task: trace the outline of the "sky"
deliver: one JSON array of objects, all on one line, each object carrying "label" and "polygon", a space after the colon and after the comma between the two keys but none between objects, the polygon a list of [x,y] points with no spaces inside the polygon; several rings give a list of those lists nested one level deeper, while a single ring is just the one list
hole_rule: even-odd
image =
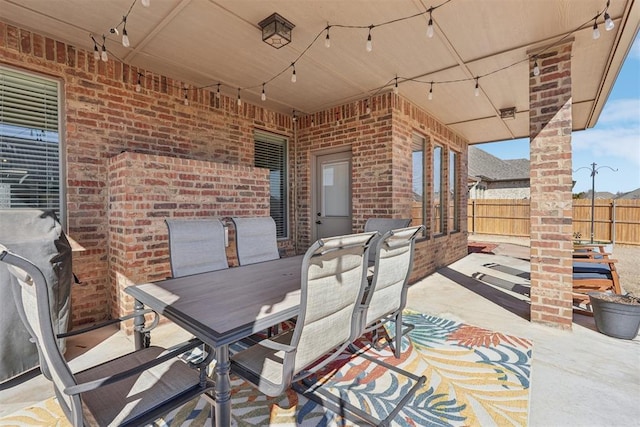
[{"label": "sky", "polygon": [[[592,163],[596,163],[595,192],[606,191],[613,193],[627,192],[640,188],[640,35],[637,36],[619,74],[613,88],[596,124],[593,128],[572,133],[572,162],[574,186],[573,193],[587,192],[591,191],[592,183],[591,175]],[[477,147],[501,159],[510,159],[529,158],[529,138],[477,145]],[[618,169],[614,173],[611,169]]]}]

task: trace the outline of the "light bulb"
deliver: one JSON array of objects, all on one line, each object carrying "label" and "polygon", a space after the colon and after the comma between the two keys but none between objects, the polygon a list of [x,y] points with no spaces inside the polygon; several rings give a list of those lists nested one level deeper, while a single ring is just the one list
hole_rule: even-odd
[{"label": "light bulb", "polygon": [[371,109],[369,104],[367,101],[366,106],[366,114],[370,114],[371,113]]},{"label": "light bulb", "polygon": [[126,29],[123,29],[122,44],[125,47],[129,47],[130,45],[130,43]]},{"label": "light bulb", "polygon": [[142,5],[145,7],[149,7],[150,5],[150,0],[141,0]]},{"label": "light bulb", "polygon": [[535,76],[539,76],[540,72],[540,69],[538,64],[536,59],[536,61],[534,61],[533,75]]},{"label": "light bulb", "polygon": [[477,82],[474,90],[474,94],[477,98],[479,96],[480,92],[478,83]]},{"label": "light bulb", "polygon": [[428,95],[428,100],[432,100],[433,98],[433,90],[432,85],[431,85]]},{"label": "light bulb", "polygon": [[615,24],[608,13],[609,12],[605,12],[604,16],[605,20],[605,30],[608,31],[612,30],[615,26]]},{"label": "light bulb", "polygon": [[398,80],[396,76],[395,80],[395,84],[393,89],[393,93],[397,95],[399,92],[398,84]]},{"label": "light bulb", "polygon": [[600,32],[598,28],[597,22],[594,22],[593,31],[592,36],[594,40],[598,39],[600,36]]},{"label": "light bulb", "polygon": [[100,60],[100,53],[98,49],[97,44],[94,43],[94,49],[93,56],[95,60]]},{"label": "light bulb", "polygon": [[331,43],[328,29],[327,32],[325,39],[325,47],[328,48],[330,47]]},{"label": "light bulb", "polygon": [[369,33],[366,44],[366,50],[367,52],[371,52],[372,50],[372,41],[371,34]]},{"label": "light bulb", "polygon": [[266,99],[265,87],[264,87],[265,85],[263,84],[262,92],[261,95],[261,99],[262,101],[266,101],[267,97]]},{"label": "light bulb", "polygon": [[102,51],[100,57],[103,62],[107,62],[108,60],[108,55],[106,49],[106,48],[103,44],[102,49]]},{"label": "light bulb", "polygon": [[238,107],[240,107],[242,103],[240,95],[240,89],[238,89],[237,102]]},{"label": "light bulb", "polygon": [[215,95],[216,98],[219,99],[220,99],[220,84],[217,84],[217,91]]},{"label": "light bulb", "polygon": [[294,83],[296,83],[297,79],[295,68],[294,66],[291,78],[291,82]]},{"label": "light bulb", "polygon": [[142,89],[140,80],[139,79],[135,87],[135,91],[138,93],[140,93]]},{"label": "light bulb", "polygon": [[189,105],[189,102],[187,96],[185,95],[184,101],[184,105],[187,106]]},{"label": "light bulb", "polygon": [[426,34],[428,38],[432,38],[434,34],[433,22],[431,18],[429,20]]}]

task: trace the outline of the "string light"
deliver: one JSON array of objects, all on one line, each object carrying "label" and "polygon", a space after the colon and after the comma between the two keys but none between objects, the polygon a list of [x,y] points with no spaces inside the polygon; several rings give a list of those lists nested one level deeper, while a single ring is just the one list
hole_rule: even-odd
[{"label": "string light", "polygon": [[128,34],[126,28],[126,22],[127,16],[123,16],[123,29],[122,34],[123,32],[122,40],[122,44],[124,47],[128,47],[130,46],[130,42],[128,36]]},{"label": "string light", "polygon": [[292,119],[293,123],[296,123],[297,121],[297,114],[295,109],[293,109],[292,114]]},{"label": "string light", "polygon": [[136,86],[135,87],[135,91],[139,93],[140,93],[142,89],[141,84],[141,75],[142,74],[138,73],[138,77]]},{"label": "string light", "polygon": [[534,60],[534,64],[533,73],[534,76],[539,76],[540,72],[540,69],[537,60],[538,59]]},{"label": "string light", "polygon": [[429,18],[426,35],[427,35],[428,38],[432,38],[434,34],[433,22],[432,17],[432,8],[430,8],[429,11]]},{"label": "string light", "polygon": [[[368,29],[366,48],[367,52],[371,52],[373,47],[371,32],[374,27],[393,24],[430,13],[427,29],[427,37],[431,38],[434,34],[433,17],[433,11],[451,2],[453,0],[444,0],[440,5],[433,6],[422,12],[376,24],[367,26],[343,25],[327,25],[299,55],[291,65],[292,69],[291,81],[295,83],[297,79],[295,67],[295,63],[302,58],[321,36],[322,31],[326,31],[325,46],[330,48],[330,27],[337,27],[355,29]],[[581,30],[593,19],[593,38],[597,40],[600,36],[597,19],[603,16],[606,32],[615,28],[615,24],[608,12],[611,0],[607,0],[606,7],[594,17],[583,23],[543,50],[543,52],[563,41],[567,36]],[[517,61],[512,64],[472,78],[450,80],[446,81],[428,82],[413,78],[403,78],[404,81],[411,81],[430,84],[428,96],[430,101],[433,96],[433,84],[442,84],[463,82],[475,79],[475,96],[479,96],[479,78],[488,76],[520,64],[527,59]],[[108,62],[105,34],[103,38],[101,52],[99,50],[97,41],[90,35],[94,43],[94,59]],[[137,0],[135,0],[119,25],[110,29],[111,33],[118,34],[118,26],[123,23],[123,46],[128,47],[129,41],[126,26],[126,21]],[[266,100],[265,86],[286,72],[287,67],[274,76],[262,83],[262,90],[261,99]],[[395,80],[393,92],[398,94],[398,75],[394,79],[388,82],[377,90],[376,94],[388,86],[390,82]],[[538,76],[540,72],[536,57],[534,57],[534,64],[533,75]],[[223,83],[217,83],[216,99],[220,99],[220,87]],[[141,0],[142,6],[150,7],[150,0]],[[238,88],[238,105],[241,105],[240,90],[243,88]],[[141,90],[141,85],[136,83],[136,91]],[[212,87],[213,83],[196,89]],[[245,87],[249,90],[260,86]],[[370,110],[368,103],[366,108]]]},{"label": "string light", "polygon": [[600,32],[598,28],[597,21],[597,16],[594,20],[593,31],[592,36],[594,40],[598,39],[600,36]]},{"label": "string light", "polygon": [[108,60],[108,56],[105,43],[106,43],[106,36],[103,35],[103,41],[101,55],[101,59],[103,62],[107,62]]},{"label": "string light", "polygon": [[267,97],[266,99],[265,87],[265,83],[263,83],[262,86],[261,100],[264,101],[266,101]]},{"label": "string light", "polygon": [[366,114],[370,114],[371,112],[371,108],[369,102],[369,100],[366,101],[366,106],[365,110]]},{"label": "string light", "polygon": [[92,38],[94,42],[94,50],[93,54],[94,60],[100,60],[100,54],[97,43],[93,37],[92,35]]},{"label": "string light", "polygon": [[188,88],[185,87],[184,90],[184,105],[187,106],[189,105],[188,94]]}]

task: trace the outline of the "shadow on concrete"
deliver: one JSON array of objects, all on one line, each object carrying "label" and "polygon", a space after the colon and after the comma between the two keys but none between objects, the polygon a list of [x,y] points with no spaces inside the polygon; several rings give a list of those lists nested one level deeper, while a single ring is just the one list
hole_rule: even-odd
[{"label": "shadow on concrete", "polygon": [[517,298],[491,286],[475,278],[466,275],[448,267],[444,267],[436,271],[441,275],[455,282],[461,286],[494,303],[516,315],[526,320],[530,321],[530,306],[529,302]]}]

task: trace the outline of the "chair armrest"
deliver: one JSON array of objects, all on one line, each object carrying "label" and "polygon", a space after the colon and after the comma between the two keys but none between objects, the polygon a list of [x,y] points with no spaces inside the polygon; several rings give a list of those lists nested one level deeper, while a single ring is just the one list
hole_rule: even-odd
[{"label": "chair armrest", "polygon": [[287,353],[289,353],[296,350],[296,347],[289,345],[288,345],[267,339],[258,342],[258,345],[264,346],[264,347],[279,351],[283,351]]},{"label": "chair armrest", "polygon": [[150,313],[154,313],[154,319],[152,323],[148,328],[144,328],[141,332],[146,332],[151,330],[157,326],[159,319],[159,314],[153,310],[149,309],[146,309],[138,312],[133,313],[114,319],[113,319],[97,324],[84,328],[56,335],[57,338],[65,338],[78,335],[104,327],[118,323],[142,315]]},{"label": "chair armrest", "polygon": [[81,383],[65,388],[64,393],[68,395],[74,395],[97,389],[97,388],[108,385],[138,374],[173,358],[203,344],[200,340],[194,338],[178,348],[174,348],[170,351],[152,360],[135,367],[119,373],[84,383]]},{"label": "chair armrest", "polygon": [[580,258],[576,261],[582,263],[604,264],[612,264],[617,262],[619,261],[615,259],[605,258]]}]

